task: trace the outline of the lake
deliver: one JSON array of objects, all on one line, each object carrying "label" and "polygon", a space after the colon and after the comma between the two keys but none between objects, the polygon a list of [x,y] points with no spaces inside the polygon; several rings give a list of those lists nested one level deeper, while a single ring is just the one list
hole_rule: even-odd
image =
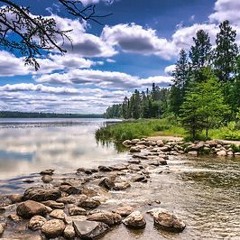
[{"label": "lake", "polygon": [[[175,212],[186,222],[187,227],[181,234],[173,234],[162,231],[153,227],[152,219],[147,215],[147,225],[144,231],[128,231],[122,224],[102,238],[106,240],[117,239],[143,240],[168,239],[181,239],[185,240],[200,239],[229,239],[238,240],[240,235],[240,158],[227,158],[205,157],[170,156],[168,163],[164,168],[163,173],[152,174],[147,184],[139,183],[133,184],[129,191],[113,193],[112,204],[127,203],[137,203],[143,212],[149,209],[148,201],[161,200],[160,206]],[[113,144],[103,146],[97,143],[94,136],[95,130],[104,125],[105,120],[101,119],[3,119],[0,123],[0,193],[7,193],[22,192],[26,185],[22,182],[27,179],[32,179],[38,181],[39,177],[38,173],[42,170],[52,168],[59,174],[74,172],[80,167],[95,167],[99,165],[110,165],[121,162],[125,162],[128,157],[128,152],[118,153]]]}]

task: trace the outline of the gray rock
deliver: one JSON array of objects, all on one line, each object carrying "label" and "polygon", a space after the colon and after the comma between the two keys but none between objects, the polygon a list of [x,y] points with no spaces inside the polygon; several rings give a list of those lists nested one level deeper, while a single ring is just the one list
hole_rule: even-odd
[{"label": "gray rock", "polygon": [[44,223],[44,224],[41,229],[42,233],[48,238],[55,238],[59,237],[63,234],[65,227],[65,225],[63,221],[58,219],[53,219]]},{"label": "gray rock", "polygon": [[189,150],[188,155],[194,156],[198,156],[198,152],[196,151],[190,151]]},{"label": "gray rock", "polygon": [[137,147],[138,146],[135,146],[131,147],[129,151],[131,152],[129,153],[134,153],[141,152],[141,148]]},{"label": "gray rock", "polygon": [[113,171],[122,171],[127,169],[127,165],[125,164],[118,164],[111,166],[111,167]]},{"label": "gray rock", "polygon": [[226,156],[227,154],[226,150],[219,150],[218,152],[217,150],[217,155],[220,156]]},{"label": "gray rock", "polygon": [[142,162],[138,159],[132,159],[127,161],[129,162],[127,163],[134,164],[140,164]]},{"label": "gray rock", "polygon": [[131,140],[125,140],[122,144],[127,147],[131,146],[132,144]]},{"label": "gray rock", "polygon": [[132,228],[138,229],[145,228],[146,224],[146,222],[142,214],[139,211],[135,211],[133,212],[127,217],[122,221],[127,227]]},{"label": "gray rock", "polygon": [[64,237],[67,239],[74,239],[75,235],[75,231],[73,226],[71,225],[67,225],[64,231]]},{"label": "gray rock", "polygon": [[24,193],[24,197],[23,195],[24,200],[31,200],[38,201],[38,202],[50,200],[54,200],[58,199],[61,195],[61,191],[59,189],[55,188],[51,188],[35,187],[30,187],[32,188],[28,188]]},{"label": "gray rock", "polygon": [[38,215],[34,215],[36,216],[33,216],[30,220],[28,224],[28,228],[34,231],[40,230],[41,228],[47,220],[42,216]]},{"label": "gray rock", "polygon": [[148,212],[152,215],[154,219],[154,223],[159,227],[165,230],[173,232],[181,232],[185,229],[186,225],[186,224],[175,215],[172,213],[164,209],[160,208],[156,208],[149,211]]},{"label": "gray rock", "polygon": [[160,147],[163,147],[164,146],[164,142],[161,140],[157,140],[156,144]]},{"label": "gray rock", "polygon": [[87,220],[91,221],[95,221],[102,222],[110,226],[117,224],[120,224],[122,220],[121,216],[119,214],[108,211],[100,211],[96,213],[94,213],[88,216]]},{"label": "gray rock", "polygon": [[101,222],[91,221],[87,221],[73,221],[73,225],[77,236],[81,239],[94,239],[99,237],[106,233],[109,229],[110,229],[108,225]]},{"label": "gray rock", "polygon": [[131,144],[135,145],[136,144],[140,142],[140,139],[132,139],[131,142]]},{"label": "gray rock", "polygon": [[112,171],[112,168],[107,166],[98,166],[98,170],[104,172],[108,172]]},{"label": "gray rock", "polygon": [[16,210],[18,215],[24,218],[30,218],[35,215],[46,215],[47,211],[47,209],[45,205],[35,201],[29,200],[26,201],[19,204]]}]

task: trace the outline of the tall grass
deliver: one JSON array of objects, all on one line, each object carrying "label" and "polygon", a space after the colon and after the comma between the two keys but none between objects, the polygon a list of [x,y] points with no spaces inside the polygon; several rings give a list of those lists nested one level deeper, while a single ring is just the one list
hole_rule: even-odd
[{"label": "tall grass", "polygon": [[122,122],[112,125],[105,127],[103,127],[96,131],[96,140],[106,140],[123,141],[129,139],[140,138],[149,136],[160,135],[183,136],[185,131],[179,126],[175,120],[168,118],[162,119],[148,119],[138,120],[131,122]]}]

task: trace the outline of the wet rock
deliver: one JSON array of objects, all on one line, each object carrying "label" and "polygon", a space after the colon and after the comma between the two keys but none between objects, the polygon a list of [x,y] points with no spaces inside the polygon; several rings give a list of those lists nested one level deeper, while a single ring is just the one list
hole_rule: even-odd
[{"label": "wet rock", "polygon": [[226,156],[227,154],[226,150],[219,150],[218,152],[217,150],[217,155],[220,156]]},{"label": "wet rock", "polygon": [[10,199],[10,200],[12,204],[21,202],[23,197],[21,194],[13,194],[7,197]]},{"label": "wet rock", "polygon": [[131,159],[133,160],[129,160],[128,163],[133,164],[140,164],[142,162],[140,160],[136,159]]},{"label": "wet rock", "polygon": [[64,209],[65,206],[64,203],[59,203],[53,200],[47,200],[49,201],[45,201],[41,203],[51,208],[56,209]]},{"label": "wet rock", "polygon": [[104,172],[108,172],[112,171],[112,168],[107,166],[100,166],[102,165],[98,166],[98,170]]},{"label": "wet rock", "polygon": [[162,147],[159,147],[159,150],[163,152],[167,152],[171,150],[171,147],[166,145]]},{"label": "wet rock", "polygon": [[8,215],[8,219],[9,219],[14,222],[16,222],[16,223],[21,221],[23,219],[21,217],[16,214],[13,213],[13,214]]},{"label": "wet rock", "polygon": [[62,197],[58,199],[57,200],[58,203],[68,204],[72,204],[77,202],[77,198],[75,196],[69,195],[70,196]]},{"label": "wet rock", "polygon": [[41,228],[47,220],[42,216],[38,215],[34,215],[36,216],[33,216],[30,220],[28,224],[28,228],[34,231],[40,230]]},{"label": "wet rock", "polygon": [[106,177],[102,179],[101,179],[99,183],[99,187],[100,186],[108,190],[112,190],[110,189],[114,188],[115,184],[114,183],[110,178]]},{"label": "wet rock", "polygon": [[159,161],[160,165],[167,165],[167,163],[166,159],[165,159],[161,157],[162,158],[158,158],[158,163]]},{"label": "wet rock", "polygon": [[154,223],[161,228],[168,231],[175,232],[182,232],[185,228],[186,227],[185,223],[172,213],[164,209],[160,208],[156,208],[149,211],[148,212],[152,215],[154,219]]},{"label": "wet rock", "polygon": [[122,144],[127,147],[130,147],[132,144],[131,140],[125,140]]},{"label": "wet rock", "polygon": [[141,148],[137,147],[138,146],[135,146],[131,147],[129,151],[131,152],[129,153],[134,153],[141,152]]},{"label": "wet rock", "polygon": [[53,175],[54,171],[53,169],[47,169],[42,171],[41,170],[40,175]]},{"label": "wet rock", "polygon": [[135,211],[133,212],[121,222],[125,223],[123,224],[130,228],[134,228],[139,229],[144,228],[146,224],[146,222],[142,214],[138,211]]},{"label": "wet rock", "polygon": [[100,201],[90,198],[86,198],[88,199],[83,200],[78,203],[78,206],[86,209],[92,209],[96,208],[101,204]]},{"label": "wet rock", "polygon": [[80,194],[81,192],[81,190],[73,186],[66,184],[62,185],[58,188],[62,191],[65,192],[70,195],[71,194]]},{"label": "wet rock", "polygon": [[5,229],[4,228],[4,224],[0,223],[0,238],[3,234]]},{"label": "wet rock", "polygon": [[130,187],[131,187],[130,183],[128,182],[118,182],[116,183],[115,184],[115,185],[113,189],[114,190],[118,191],[125,190]]},{"label": "wet rock", "polygon": [[110,229],[108,225],[101,222],[91,221],[87,221],[73,221],[73,225],[77,236],[81,239],[94,239],[99,237],[106,233],[109,229]]},{"label": "wet rock", "polygon": [[140,159],[147,160],[148,158],[146,155],[142,154],[134,154],[133,153],[132,158],[139,158]]},{"label": "wet rock", "polygon": [[50,183],[52,180],[53,182],[53,180],[52,176],[48,175],[43,175],[41,179],[44,183]]},{"label": "wet rock", "polygon": [[136,144],[140,142],[140,139],[132,139],[131,142],[131,144],[135,145]]},{"label": "wet rock", "polygon": [[71,225],[67,225],[64,231],[64,233],[63,233],[65,238],[68,239],[74,239],[75,235],[75,231],[73,226]]},{"label": "wet rock", "polygon": [[26,201],[19,204],[16,210],[18,215],[24,218],[30,218],[35,215],[46,215],[47,211],[47,209],[45,205],[35,201],[29,200]]},{"label": "wet rock", "polygon": [[52,211],[49,215],[50,217],[63,220],[65,219],[65,214],[63,210],[59,209],[56,209]]},{"label": "wet rock", "polygon": [[140,174],[132,178],[132,181],[135,182],[147,182],[147,180],[144,175],[140,175]]},{"label": "wet rock", "polygon": [[65,225],[63,221],[58,219],[53,219],[44,223],[44,224],[41,229],[42,233],[48,238],[55,238],[59,237],[63,234],[65,227]]},{"label": "wet rock", "polygon": [[114,212],[122,216],[123,217],[125,217],[131,214],[134,210],[134,208],[130,206],[121,206],[123,207],[119,207],[112,212]]},{"label": "wet rock", "polygon": [[61,195],[61,191],[59,189],[55,188],[51,188],[35,187],[30,187],[32,188],[28,188],[24,193],[24,197],[23,195],[24,200],[31,200],[38,201],[38,202],[50,200],[54,200],[58,199]]},{"label": "wet rock", "polygon": [[100,211],[96,213],[94,213],[88,216],[87,220],[91,221],[95,221],[102,222],[110,226],[117,224],[120,224],[122,219],[120,215],[119,214],[107,211]]},{"label": "wet rock", "polygon": [[161,140],[157,140],[156,144],[158,145],[156,146],[163,147],[164,146],[164,142]]},{"label": "wet rock", "polygon": [[196,151],[190,151],[189,150],[188,155],[194,156],[198,156],[198,152]]},{"label": "wet rock", "polygon": [[113,171],[121,171],[126,170],[128,166],[125,164],[118,164],[111,166],[111,167]]},{"label": "wet rock", "polygon": [[86,215],[87,213],[87,212],[84,208],[78,207],[74,205],[70,206],[69,205],[68,211],[70,216],[81,215]]}]

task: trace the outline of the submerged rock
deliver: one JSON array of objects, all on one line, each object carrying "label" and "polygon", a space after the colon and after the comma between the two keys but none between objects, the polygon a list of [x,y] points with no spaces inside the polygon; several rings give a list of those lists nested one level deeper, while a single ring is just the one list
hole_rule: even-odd
[{"label": "submerged rock", "polygon": [[65,227],[65,225],[63,221],[58,219],[53,219],[44,223],[44,224],[41,229],[42,233],[44,233],[47,238],[56,238],[62,235],[64,231]]},{"label": "submerged rock", "polygon": [[47,211],[47,209],[45,205],[35,201],[30,200],[26,200],[28,201],[23,202],[19,205],[18,206],[16,210],[18,215],[24,218],[30,218],[35,215],[46,215]]},{"label": "submerged rock", "polygon": [[149,211],[148,212],[152,215],[154,219],[154,223],[158,226],[165,230],[173,232],[181,232],[185,229],[186,225],[184,222],[175,215],[172,213],[164,209],[160,208],[156,208]]},{"label": "submerged rock", "polygon": [[80,236],[80,239],[94,239],[99,237],[106,233],[110,228],[109,227],[107,224],[100,222],[93,221],[89,221],[85,220],[87,221],[73,221],[73,225],[76,233],[79,238]]},{"label": "submerged rock", "polygon": [[140,229],[145,227],[146,223],[146,222],[142,214],[138,211],[135,211],[133,212],[127,217],[122,221],[127,227],[132,228]]}]

